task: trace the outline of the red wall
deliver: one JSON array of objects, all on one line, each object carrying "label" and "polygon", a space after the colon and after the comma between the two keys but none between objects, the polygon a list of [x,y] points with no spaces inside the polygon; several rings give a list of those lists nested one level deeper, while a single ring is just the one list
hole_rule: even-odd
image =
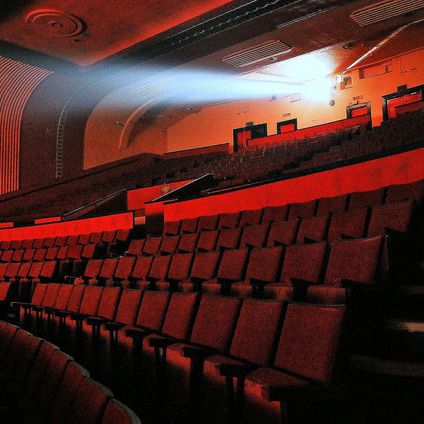
[{"label": "red wall", "polygon": [[133,212],[118,214],[101,217],[90,218],[42,225],[0,230],[0,240],[19,240],[41,238],[80,234],[85,234],[93,232],[109,231],[121,229],[129,229],[133,228]]},{"label": "red wall", "polygon": [[[424,178],[424,147],[412,151],[318,173],[250,188],[183,202],[165,204],[164,209],[165,221],[171,221],[198,216],[257,209],[267,206],[272,206],[307,201],[318,198],[335,196],[357,191],[366,191],[389,185],[412,182]],[[149,205],[145,205],[147,215]]]}]

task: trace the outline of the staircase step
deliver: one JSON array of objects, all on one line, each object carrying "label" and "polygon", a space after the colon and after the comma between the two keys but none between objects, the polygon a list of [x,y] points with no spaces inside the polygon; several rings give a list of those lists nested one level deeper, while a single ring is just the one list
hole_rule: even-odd
[{"label": "staircase step", "polygon": [[349,357],[349,362],[352,367],[375,374],[393,376],[419,378],[424,378],[424,361],[409,361],[389,359],[380,358],[380,357],[357,354]]}]

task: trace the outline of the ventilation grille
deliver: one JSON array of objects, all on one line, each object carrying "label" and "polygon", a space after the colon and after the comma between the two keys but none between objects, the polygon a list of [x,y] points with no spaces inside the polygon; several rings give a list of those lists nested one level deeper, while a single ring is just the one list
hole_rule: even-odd
[{"label": "ventilation grille", "polygon": [[361,27],[363,27],[408,13],[424,8],[424,0],[390,0],[384,1],[375,4],[355,11],[351,14],[351,18],[355,23]]},{"label": "ventilation grille", "polygon": [[287,53],[291,51],[292,47],[280,41],[272,40],[267,42],[235,53],[224,57],[222,60],[231,66],[238,68],[246,67],[255,64],[264,60],[279,56]]}]

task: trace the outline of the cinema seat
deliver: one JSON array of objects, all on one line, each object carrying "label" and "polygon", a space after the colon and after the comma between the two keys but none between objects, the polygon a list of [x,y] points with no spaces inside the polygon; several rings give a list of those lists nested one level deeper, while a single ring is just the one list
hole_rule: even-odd
[{"label": "cinema seat", "polygon": [[187,234],[184,234],[180,236],[179,244],[178,245],[177,252],[182,253],[188,253],[193,252],[196,250],[199,237],[199,233],[191,233]]},{"label": "cinema seat", "polygon": [[249,253],[248,249],[234,249],[224,251],[221,258],[216,278],[214,279],[203,282],[202,287],[202,292],[213,294],[229,294],[231,284],[238,281],[243,281],[246,268],[245,268],[248,258]]},{"label": "cinema seat", "polygon": [[[191,331],[195,315],[198,305],[199,295],[196,293],[177,293],[172,293],[163,323],[160,329],[160,334],[154,334],[149,327],[144,327],[141,331],[127,330],[127,336],[134,337],[133,348],[134,355],[139,356],[139,366],[141,373],[143,383],[142,388],[142,397],[147,404],[151,403],[156,397],[156,401],[161,398],[161,393],[163,393],[165,381],[162,379],[161,364],[157,362],[163,354],[169,344],[182,341],[187,341]],[[143,304],[140,308],[142,312]]]},{"label": "cinema seat", "polygon": [[197,245],[197,250],[200,251],[210,251],[215,250],[220,232],[219,230],[212,230],[210,231],[204,231],[200,232],[200,233]]},{"label": "cinema seat", "polygon": [[139,288],[142,286],[147,286],[148,284],[146,282],[153,262],[154,256],[138,256],[130,276],[128,280],[121,280],[121,286],[124,288]]},{"label": "cinema seat", "polygon": [[349,196],[347,194],[339,196],[320,198],[318,201],[318,207],[316,213],[317,216],[323,215],[329,213],[338,213],[342,212],[346,210]]},{"label": "cinema seat", "polygon": [[209,252],[200,252],[196,253],[191,270],[190,274],[190,278],[186,280],[179,283],[179,287],[183,292],[202,291],[202,283],[205,281],[211,280],[216,277],[218,266],[219,261],[221,256],[220,252],[214,251]]},{"label": "cinema seat", "polygon": [[228,353],[224,355],[217,353],[205,358],[203,364],[203,372],[200,377],[200,385],[194,389],[202,391],[199,393],[200,405],[200,413],[204,423],[227,423],[235,419],[235,412],[234,403],[229,400],[237,397],[237,389],[248,372],[258,367],[270,365],[273,357],[275,343],[281,324],[283,309],[283,304],[279,302],[261,300],[245,299],[241,307]]},{"label": "cinema seat", "polygon": [[128,255],[136,256],[141,255],[144,246],[145,240],[146,239],[131,239],[128,249],[126,252],[127,256]]},{"label": "cinema seat", "polygon": [[407,200],[402,202],[390,203],[380,206],[376,206],[372,208],[370,221],[368,231],[368,236],[370,237],[378,235],[382,235],[392,231],[403,233],[408,233],[414,224],[413,220],[414,216],[415,206],[414,200]]},{"label": "cinema seat", "polygon": [[418,204],[422,204],[424,197],[424,180],[418,180],[418,181],[406,184],[392,185],[387,188],[386,203],[401,202],[407,200],[415,200]]},{"label": "cinema seat", "polygon": [[330,225],[328,232],[328,240],[331,241],[342,239],[350,239],[361,238],[365,236],[367,231],[370,212],[369,207],[360,207],[360,208],[338,213],[332,215]]},{"label": "cinema seat", "polygon": [[190,273],[193,260],[193,253],[178,253],[173,255],[169,268],[166,280],[160,280],[156,282],[156,288],[160,290],[167,290],[174,291],[178,289],[179,282],[186,280],[189,278]]},{"label": "cinema seat", "polygon": [[278,275],[282,261],[284,247],[280,246],[276,247],[260,248],[252,249],[247,266],[244,282],[236,282],[231,285],[231,294],[236,296],[245,297],[262,297],[265,284],[275,283],[277,281]]},{"label": "cinema seat", "polygon": [[74,288],[74,286],[70,284],[61,284],[57,295],[55,303],[50,307],[48,306],[44,307],[44,312],[47,316],[47,320],[48,326],[52,322],[54,311],[63,311],[67,309],[68,304],[70,300],[71,294]]},{"label": "cinema seat", "polygon": [[107,404],[106,408],[101,420],[100,424],[141,424],[140,419],[136,416],[134,412],[122,403],[115,399],[110,399]]},{"label": "cinema seat", "polygon": [[180,230],[180,234],[191,233],[193,233],[197,231],[198,226],[199,218],[195,217],[197,218],[186,218],[182,220]]},{"label": "cinema seat", "polygon": [[74,280],[74,284],[88,284],[88,281],[92,279],[97,279],[103,264],[103,259],[92,259],[90,260],[89,260],[86,266],[83,276],[78,277]]},{"label": "cinema seat", "polygon": [[259,247],[264,247],[266,243],[269,229],[269,224],[250,224],[243,228],[243,230],[240,242],[240,247],[242,248],[246,247],[250,248]]},{"label": "cinema seat", "polygon": [[366,206],[371,207],[383,204],[385,199],[386,191],[386,187],[378,189],[369,191],[361,192],[355,192],[350,194],[348,209],[350,210],[360,208]]},{"label": "cinema seat", "polygon": [[223,228],[229,229],[236,228],[238,225],[240,218],[240,212],[236,212],[232,213],[222,213],[220,216],[218,223],[218,229],[225,229]]},{"label": "cinema seat", "polygon": [[142,254],[148,256],[153,256],[159,253],[159,249],[162,242],[162,237],[158,236],[149,236],[145,241]]},{"label": "cinema seat", "polygon": [[105,282],[106,286],[122,285],[122,281],[128,281],[135,264],[137,258],[134,256],[123,256],[118,258],[117,265],[114,274],[112,278],[108,278]]},{"label": "cinema seat", "polygon": [[166,235],[178,235],[180,231],[181,221],[182,220],[179,220],[175,221],[167,221],[164,223],[164,227],[163,234]]},{"label": "cinema seat", "polygon": [[246,225],[252,225],[259,224],[261,221],[263,213],[263,209],[259,209],[255,210],[246,210],[241,212],[240,220],[238,226],[242,227]]},{"label": "cinema seat", "polygon": [[319,303],[336,303],[345,303],[346,289],[370,288],[379,284],[385,279],[387,271],[384,256],[384,237],[374,237],[365,239],[336,241],[330,244],[330,252],[323,285],[310,287],[308,288],[306,300],[310,302]]},{"label": "cinema seat", "polygon": [[180,240],[180,236],[178,235],[171,236],[167,235],[162,237],[162,241],[159,250],[160,254],[171,254],[175,253]]},{"label": "cinema seat", "polygon": [[240,228],[222,228],[219,232],[219,236],[217,241],[216,248],[221,250],[230,249],[236,249],[239,247],[242,229]]},{"label": "cinema seat", "polygon": [[73,401],[68,410],[66,415],[66,424],[91,424],[100,423],[108,402],[113,396],[112,392],[104,386],[89,378],[86,378],[81,381]]},{"label": "cinema seat", "polygon": [[204,231],[212,231],[217,229],[218,223],[220,216],[221,215],[211,215],[209,216],[201,216],[199,219],[197,231],[199,232]]},{"label": "cinema seat", "polygon": [[39,306],[41,305],[47,289],[48,284],[43,284],[39,283],[41,284],[36,284],[34,291],[31,298],[31,302],[12,302],[11,305],[15,311],[15,318],[17,323],[21,322],[20,313],[22,309],[24,313],[23,320],[25,324],[29,316],[29,313],[33,305],[34,306]]},{"label": "cinema seat", "polygon": [[312,284],[319,284],[322,279],[322,275],[327,249],[327,242],[319,242],[305,245],[291,245],[286,248],[285,253],[284,260],[279,283],[271,284],[267,284],[264,288],[264,297],[274,299],[285,299],[287,295],[287,291],[284,286],[293,287],[294,291],[293,295],[295,300],[304,300],[307,287]]},{"label": "cinema seat", "polygon": [[297,244],[304,244],[308,243],[321,241],[326,240],[329,226],[330,222],[330,216],[327,212],[326,214],[318,216],[302,218],[297,235],[297,239],[296,240]]},{"label": "cinema seat", "polygon": [[287,218],[289,207],[289,205],[284,205],[282,206],[271,206],[263,208],[262,224],[263,223],[264,223],[276,221],[285,221]]},{"label": "cinema seat", "polygon": [[314,216],[317,208],[317,200],[314,200],[305,202],[298,203],[294,203],[290,204],[290,206],[289,213],[287,218],[288,220],[296,218],[302,218]]},{"label": "cinema seat", "polygon": [[[282,331],[278,343],[277,352],[272,367],[259,368],[247,374],[243,386],[244,391],[243,414],[241,421],[244,423],[267,424],[286,422],[291,419],[296,422],[301,419],[289,415],[290,411],[290,403],[298,401],[308,402],[308,398],[317,400],[319,394],[329,390],[334,383],[334,374],[338,355],[344,316],[344,307],[336,307],[318,306],[303,304],[289,304],[287,310]],[[331,422],[331,415],[325,418],[315,417],[311,402],[305,413],[309,413],[309,420],[317,419],[321,422]]]},{"label": "cinema seat", "polygon": [[241,299],[203,294],[190,337],[187,343],[182,342],[169,345],[166,350],[166,389],[165,398],[170,415],[180,420],[184,417],[191,422],[196,422],[197,417],[196,410],[200,401],[197,389],[200,384],[200,376],[203,359],[213,353],[224,354],[228,351],[241,304]]},{"label": "cinema seat", "polygon": [[115,273],[118,263],[119,258],[108,258],[104,259],[98,275],[87,280],[89,285],[104,285],[106,281],[111,281]]},{"label": "cinema seat", "polygon": [[296,239],[298,230],[300,224],[300,220],[301,219],[297,218],[292,220],[286,221],[276,221],[271,224],[266,245],[269,247],[281,245],[286,246],[292,244],[294,244]]}]

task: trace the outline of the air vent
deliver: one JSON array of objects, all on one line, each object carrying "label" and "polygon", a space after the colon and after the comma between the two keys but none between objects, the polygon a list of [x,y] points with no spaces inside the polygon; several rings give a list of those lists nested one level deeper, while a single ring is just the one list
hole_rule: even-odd
[{"label": "air vent", "polygon": [[424,8],[424,0],[386,0],[355,11],[351,14],[351,18],[355,23],[361,27],[363,27],[408,13]]},{"label": "air vent", "polygon": [[272,59],[291,51],[292,47],[280,41],[272,40],[253,47],[248,48],[224,57],[222,61],[232,66],[238,68],[246,67],[265,60],[272,61]]}]

